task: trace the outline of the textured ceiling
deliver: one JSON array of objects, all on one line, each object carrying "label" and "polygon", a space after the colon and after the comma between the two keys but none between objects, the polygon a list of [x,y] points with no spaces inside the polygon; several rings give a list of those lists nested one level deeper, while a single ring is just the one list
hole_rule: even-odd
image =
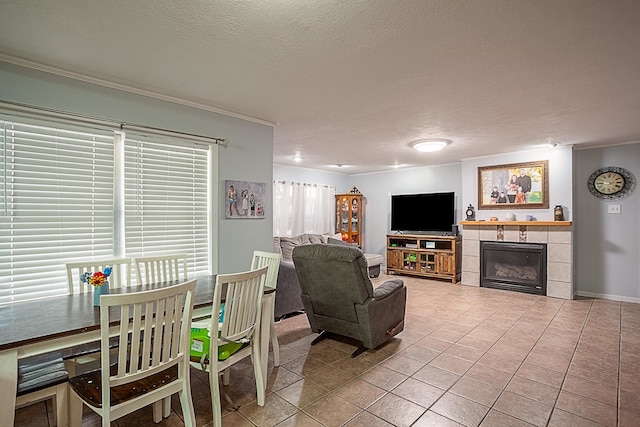
[{"label": "textured ceiling", "polygon": [[[0,59],[32,62],[277,123],[274,129],[274,163],[353,173],[386,170],[397,164],[416,166],[456,162],[463,158],[527,149],[546,142],[594,146],[640,141],[640,0],[404,0],[305,1],[301,0],[233,0],[145,1],[113,0],[0,0]],[[443,136],[453,142],[439,153],[417,153],[408,146],[413,140]],[[299,164],[291,159],[297,152],[304,158]],[[331,169],[331,164],[346,164],[349,168]]]}]

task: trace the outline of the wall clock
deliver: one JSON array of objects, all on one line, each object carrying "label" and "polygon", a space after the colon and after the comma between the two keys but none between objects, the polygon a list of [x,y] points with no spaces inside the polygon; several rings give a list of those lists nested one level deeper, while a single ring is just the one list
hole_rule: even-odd
[{"label": "wall clock", "polygon": [[599,198],[607,200],[612,200],[624,198],[631,194],[635,186],[636,181],[634,176],[631,172],[624,168],[611,166],[598,169],[591,174],[587,182],[587,186],[592,195]]}]

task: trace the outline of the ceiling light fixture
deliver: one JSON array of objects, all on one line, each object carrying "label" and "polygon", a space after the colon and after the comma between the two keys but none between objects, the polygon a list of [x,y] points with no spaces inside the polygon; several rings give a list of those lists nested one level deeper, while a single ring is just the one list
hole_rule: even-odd
[{"label": "ceiling light fixture", "polygon": [[445,139],[425,139],[413,142],[411,145],[415,150],[422,152],[433,152],[438,151],[442,149],[448,145],[452,141]]}]

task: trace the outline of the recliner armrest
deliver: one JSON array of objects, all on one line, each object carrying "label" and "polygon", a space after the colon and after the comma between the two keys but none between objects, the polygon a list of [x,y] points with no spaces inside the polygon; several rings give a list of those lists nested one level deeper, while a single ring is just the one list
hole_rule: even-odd
[{"label": "recliner armrest", "polygon": [[392,294],[398,290],[403,288],[405,283],[400,279],[392,279],[385,282],[381,285],[374,289],[373,295],[375,300],[381,300],[387,297]]}]

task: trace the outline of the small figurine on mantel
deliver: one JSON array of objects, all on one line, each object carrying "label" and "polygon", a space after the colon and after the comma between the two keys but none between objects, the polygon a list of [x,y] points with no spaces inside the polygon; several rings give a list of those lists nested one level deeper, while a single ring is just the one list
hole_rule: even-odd
[{"label": "small figurine on mantel", "polygon": [[361,193],[354,185],[349,191],[350,194],[361,194]]}]

